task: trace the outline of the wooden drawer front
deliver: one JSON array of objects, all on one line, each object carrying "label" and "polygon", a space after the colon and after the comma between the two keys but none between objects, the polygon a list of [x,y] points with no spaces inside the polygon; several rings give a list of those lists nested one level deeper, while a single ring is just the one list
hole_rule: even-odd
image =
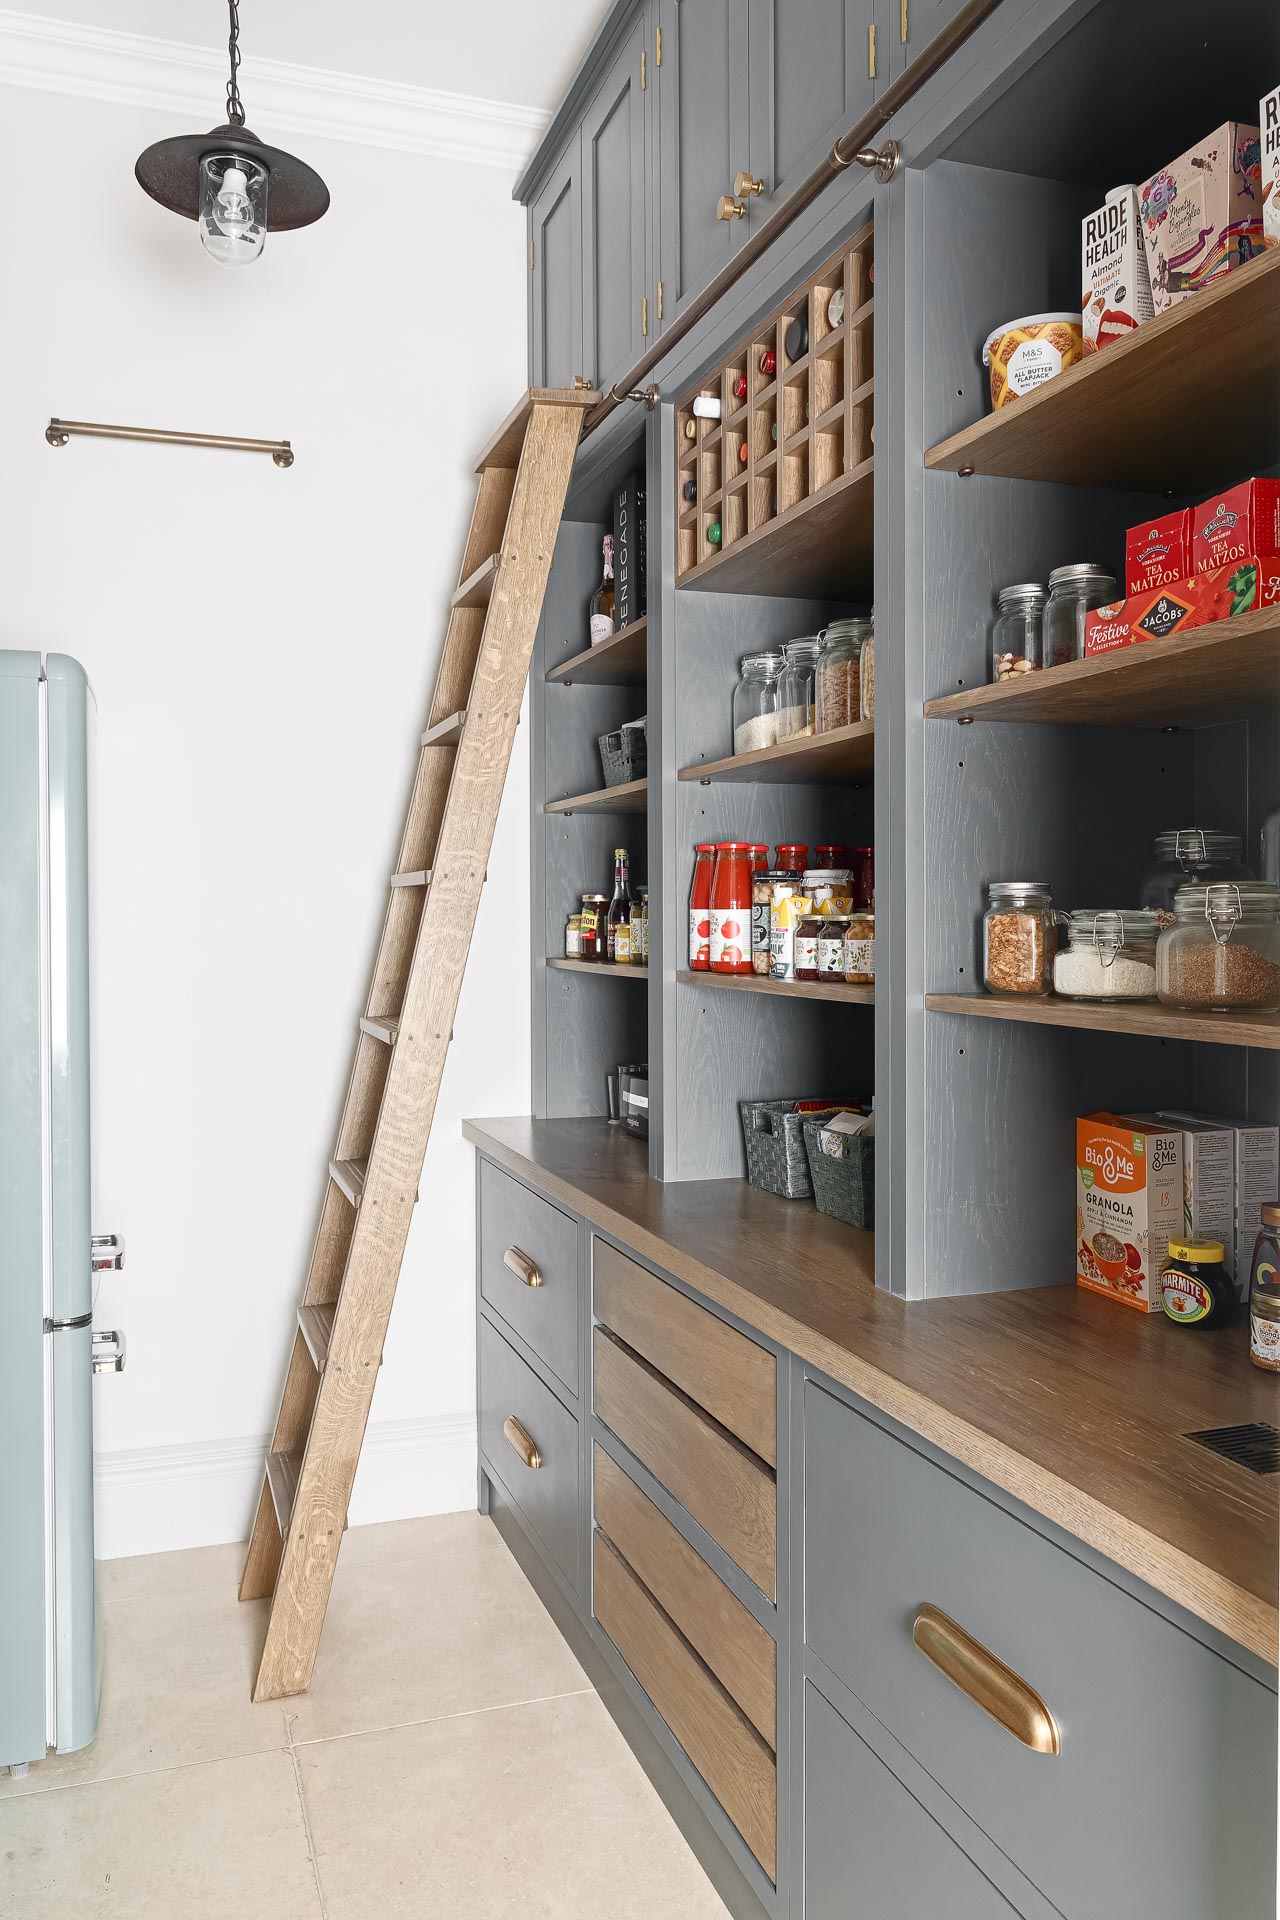
[{"label": "wooden drawer front", "polygon": [[[978,1493],[812,1383],[805,1396],[806,1633],[813,1649],[1062,1912],[1084,1920],[1206,1920],[1209,1915],[1259,1920],[1274,1913],[1275,1697],[1267,1688]],[[1061,1732],[1059,1754],[1032,1751],[988,1715],[913,1644],[913,1624],[925,1602],[941,1610],[1041,1696]]]},{"label": "wooden drawer front", "polygon": [[776,1642],[617,1463],[597,1445],[594,1450],[594,1518],[600,1528],[769,1745],[776,1751]]},{"label": "wooden drawer front", "polygon": [[[531,1527],[576,1590],[579,1583],[578,1552],[579,1461],[578,1423],[489,1322],[480,1320],[480,1450],[486,1464],[520,1508]],[[515,1419],[535,1444],[542,1463],[536,1469],[525,1464],[503,1430],[508,1419]]]},{"label": "wooden drawer front", "polygon": [[649,1366],[601,1328],[594,1329],[594,1406],[599,1417],[771,1599],[776,1594],[776,1483],[771,1471]]},{"label": "wooden drawer front", "polygon": [[491,1164],[480,1161],[480,1283],[482,1295],[574,1395],[579,1391],[577,1222]]},{"label": "wooden drawer front", "polygon": [[805,1697],[804,1920],[848,1920],[854,1913],[878,1920],[923,1920],[924,1916],[945,1916],[947,1920],[1017,1920],[1016,1911],[823,1696],[809,1684]]},{"label": "wooden drawer front", "polygon": [[775,1356],[606,1243],[596,1239],[593,1254],[593,1293],[595,1317],[768,1463],[776,1468],[777,1388]]},{"label": "wooden drawer front", "polygon": [[770,1879],[776,1878],[776,1762],[771,1751],[646,1589],[598,1530],[593,1536],[594,1614]]}]

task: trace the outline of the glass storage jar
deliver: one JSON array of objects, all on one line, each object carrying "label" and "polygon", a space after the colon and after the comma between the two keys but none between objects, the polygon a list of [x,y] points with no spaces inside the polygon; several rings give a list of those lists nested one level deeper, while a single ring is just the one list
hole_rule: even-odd
[{"label": "glass storage jar", "polygon": [[824,917],[815,911],[811,911],[797,922],[794,931],[793,964],[792,977],[798,982],[814,982],[818,979],[819,965],[818,952],[820,939],[824,926]]},{"label": "glass storage jar", "polygon": [[1173,916],[1175,895],[1180,888],[1194,884],[1254,879],[1252,872],[1243,862],[1243,841],[1239,836],[1212,830],[1193,828],[1161,831],[1155,839],[1154,862],[1143,877],[1140,895],[1141,907],[1158,912],[1167,924]]},{"label": "glass storage jar", "polygon": [[812,734],[815,730],[816,669],[819,650],[818,636],[804,636],[791,641],[785,646],[783,663],[778,681],[777,704],[777,738],[779,742]]},{"label": "glass storage jar", "polygon": [[1042,584],[1024,583],[1003,587],[997,595],[997,609],[991,632],[990,680],[997,683],[1040,668],[1043,662],[1043,617],[1048,594]]},{"label": "glass storage jar", "polygon": [[988,991],[1000,997],[1048,996],[1052,989],[1057,923],[1048,883],[1009,881],[988,884],[989,904],[983,918],[983,978]]},{"label": "glass storage jar", "polygon": [[844,944],[844,977],[846,984],[868,986],[875,985],[875,918],[873,912],[855,910],[846,922]]},{"label": "glass storage jar", "polygon": [[862,649],[872,632],[870,619],[860,617],[843,619],[831,623],[819,636],[820,645],[816,673],[816,728],[819,733],[858,722],[860,717],[860,660]]},{"label": "glass storage jar", "polygon": [[1055,952],[1053,980],[1056,993],[1065,997],[1093,1000],[1143,1001],[1156,998],[1156,944],[1160,928],[1154,912],[1084,909],[1066,915],[1067,945]]},{"label": "glass storage jar", "polygon": [[740,662],[740,676],[732,696],[733,752],[738,755],[775,745],[777,737],[777,678],[784,659],[779,651],[764,651],[745,655]]},{"label": "glass storage jar", "polygon": [[1110,604],[1120,598],[1115,577],[1099,564],[1090,562],[1068,564],[1054,569],[1049,575],[1049,596],[1044,609],[1042,665],[1050,667],[1084,658],[1086,614],[1100,606]]},{"label": "glass storage jar", "polygon": [[1257,881],[1220,881],[1181,887],[1174,898],[1174,924],[1161,932],[1157,952],[1157,986],[1160,1002],[1179,1008],[1202,1011],[1226,1011],[1243,1008],[1256,1012],[1280,1010],[1280,887]]}]

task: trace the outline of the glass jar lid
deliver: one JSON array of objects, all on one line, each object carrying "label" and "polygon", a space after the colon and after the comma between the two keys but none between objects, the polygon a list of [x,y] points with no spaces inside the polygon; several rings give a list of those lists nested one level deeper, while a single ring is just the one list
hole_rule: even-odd
[{"label": "glass jar lid", "polygon": [[1154,944],[1160,931],[1159,916],[1155,911],[1112,909],[1075,909],[1067,915],[1069,938],[1074,946],[1093,946],[1102,957],[1114,956],[1120,949]]},{"label": "glass jar lid", "polygon": [[1041,583],[1017,583],[1000,589],[997,596],[997,605],[1000,610],[1021,600],[1034,601],[1043,606],[1047,598],[1047,588]]},{"label": "glass jar lid", "polygon": [[988,883],[988,893],[993,903],[997,901],[1007,901],[1020,897],[1039,900],[1047,903],[1051,897],[1050,883],[1037,881],[1002,881]]},{"label": "glass jar lid", "polygon": [[815,660],[820,649],[820,635],[800,636],[784,644],[785,663],[789,665],[794,661],[807,662]]},{"label": "glass jar lid", "polygon": [[1243,881],[1218,881],[1179,887],[1174,895],[1174,912],[1179,923],[1192,924],[1201,919],[1207,922],[1218,944],[1226,944],[1237,924],[1271,923],[1280,920],[1280,887],[1270,882]]},{"label": "glass jar lid", "polygon": [[783,663],[783,655],[781,651],[768,650],[749,654],[740,659],[740,673],[744,675],[751,673],[765,673],[773,675],[779,671]]},{"label": "glass jar lid", "polygon": [[1093,580],[1113,581],[1114,577],[1108,567],[1096,562],[1079,562],[1066,564],[1053,569],[1049,575],[1049,592],[1061,587],[1084,585]]},{"label": "glass jar lid", "polygon": [[1213,859],[1239,860],[1243,852],[1243,841],[1240,836],[1215,830],[1188,828],[1163,830],[1155,837],[1154,850],[1158,858],[1175,860],[1185,867],[1202,865]]},{"label": "glass jar lid", "polygon": [[865,618],[850,618],[832,622],[819,635],[822,659],[852,659],[857,657],[866,641],[872,637],[872,628],[870,620]]},{"label": "glass jar lid", "polygon": [[596,903],[607,903],[611,897],[603,893],[584,893],[581,897],[584,905]]},{"label": "glass jar lid", "polygon": [[851,871],[847,868],[810,868],[805,870],[804,877],[806,885],[834,885],[847,884],[851,878]]}]

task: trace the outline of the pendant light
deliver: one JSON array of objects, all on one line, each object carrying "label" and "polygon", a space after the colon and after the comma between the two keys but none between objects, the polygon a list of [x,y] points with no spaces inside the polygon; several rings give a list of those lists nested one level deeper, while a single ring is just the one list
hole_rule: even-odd
[{"label": "pendant light", "polygon": [[233,267],[251,263],[261,255],[267,231],[291,230],[311,224],[327,211],[330,197],[324,181],[314,170],[288,153],[262,144],[246,126],[237,82],[240,62],[238,0],[228,0],[230,23],[227,122],[203,135],[177,136],[157,142],[144,151],[136,162],[135,177],[149,195],[167,208],[197,222],[205,251],[219,264]]}]

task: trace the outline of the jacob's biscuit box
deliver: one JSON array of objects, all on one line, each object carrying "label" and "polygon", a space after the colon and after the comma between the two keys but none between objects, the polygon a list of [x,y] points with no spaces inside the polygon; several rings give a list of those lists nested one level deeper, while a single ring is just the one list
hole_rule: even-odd
[{"label": "jacob's biscuit box", "polygon": [[1131,595],[1123,601],[1103,606],[1086,614],[1085,655],[1089,657],[1148,640],[1168,638],[1183,629],[1199,624],[1199,600],[1195,582],[1186,579]]},{"label": "jacob's biscuit box", "polygon": [[1143,183],[1139,190],[1139,213],[1155,311],[1161,313],[1252,258],[1262,245],[1262,189],[1259,128],[1229,121]]},{"label": "jacob's biscuit box", "polygon": [[1133,596],[1150,589],[1179,582],[1192,573],[1192,515],[1190,509],[1184,509],[1130,528],[1126,531],[1126,594]]},{"label": "jacob's biscuit box", "polygon": [[1280,248],[1280,86],[1263,97],[1260,103],[1260,155],[1262,202],[1262,236],[1264,247]]},{"label": "jacob's biscuit box", "polygon": [[1280,480],[1253,478],[1213,495],[1192,509],[1192,572],[1209,573],[1251,555],[1270,556],[1280,554]]},{"label": "jacob's biscuit box", "polygon": [[1077,1284],[1144,1312],[1162,1311],[1158,1275],[1171,1239],[1181,1234],[1183,1215],[1182,1130],[1164,1119],[1128,1118],[1105,1112],[1077,1119],[1076,1240]]},{"label": "jacob's biscuit box", "polygon": [[1154,314],[1148,269],[1138,221],[1136,187],[1127,185],[1108,192],[1105,205],[1082,221],[1082,302],[1083,352],[1087,356],[1127,336]]}]

